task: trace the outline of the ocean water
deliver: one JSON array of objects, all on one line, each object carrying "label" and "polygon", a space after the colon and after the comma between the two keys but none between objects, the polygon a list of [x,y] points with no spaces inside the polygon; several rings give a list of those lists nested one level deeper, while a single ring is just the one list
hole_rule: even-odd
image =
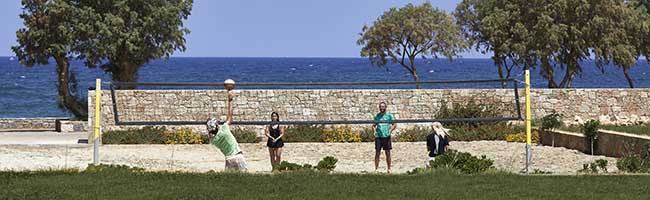
[{"label": "ocean water", "polygon": [[[162,59],[153,61],[142,67],[139,72],[139,82],[221,82],[229,77],[240,83],[245,82],[267,83],[272,82],[373,82],[396,81],[413,81],[412,76],[399,65],[393,64],[381,68],[371,65],[368,59],[360,58],[171,58],[167,60]],[[57,108],[56,75],[55,63],[26,67],[8,57],[0,57],[0,118],[17,117],[66,117],[71,115]],[[452,80],[499,79],[497,69],[490,59],[457,59],[452,62],[444,59],[436,60],[417,60],[417,69],[421,80]],[[621,68],[606,65],[604,75],[593,62],[583,62],[583,73],[575,78],[572,87],[577,88],[629,88]],[[77,76],[79,87],[83,89],[94,86],[96,77],[106,81],[110,81],[110,75],[97,68],[87,68],[81,62],[73,61],[70,68]],[[650,88],[650,65],[643,60],[629,71],[637,88]],[[448,84],[423,85],[423,88],[498,88],[500,83]],[[314,86],[290,87],[295,89],[324,88],[356,89],[415,88],[412,85],[376,86]],[[539,70],[532,70],[531,75],[532,87],[537,88],[545,88],[548,82],[539,75]],[[513,78],[523,80],[522,70],[515,69],[512,73]],[[140,89],[170,89],[175,87],[140,87]],[[205,89],[205,87],[177,87],[174,89]],[[266,87],[262,89],[285,89],[289,87]],[[562,69],[558,69],[557,75],[563,75]],[[87,92],[82,90],[83,95]]]}]

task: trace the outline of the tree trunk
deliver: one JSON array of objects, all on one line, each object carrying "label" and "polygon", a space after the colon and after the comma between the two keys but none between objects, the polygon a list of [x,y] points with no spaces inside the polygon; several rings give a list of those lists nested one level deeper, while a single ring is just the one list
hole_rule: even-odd
[{"label": "tree trunk", "polygon": [[634,88],[634,84],[632,79],[631,78],[628,73],[628,69],[630,68],[624,66],[623,69],[624,74],[627,80],[630,87],[630,88]]},{"label": "tree trunk", "polygon": [[[112,78],[114,81],[125,82],[136,82],[137,80],[137,73],[139,66],[135,64],[128,62],[122,61],[124,62],[119,62],[115,68],[112,72]],[[133,89],[136,87],[134,86],[121,86],[117,88],[120,89]]]},{"label": "tree trunk", "polygon": [[[497,57],[496,52],[494,56],[493,55],[493,60],[494,60],[496,65],[498,69],[498,72],[500,79],[504,79],[503,68],[501,58]],[[502,88],[505,89],[507,85],[505,84],[508,84],[504,81],[502,81],[501,84]]]},{"label": "tree trunk", "polygon": [[415,65],[415,57],[411,57],[409,58],[411,67],[411,73],[413,77],[415,82],[416,82],[416,89],[421,89],[420,80],[417,74],[416,68]]},{"label": "tree trunk", "polygon": [[67,110],[74,114],[75,117],[79,118],[83,117],[87,117],[88,113],[87,108],[71,95],[69,88],[70,81],[69,68],[69,62],[67,58],[64,55],[54,56],[57,63],[57,67],[58,77],[57,86],[59,98],[63,107]]}]

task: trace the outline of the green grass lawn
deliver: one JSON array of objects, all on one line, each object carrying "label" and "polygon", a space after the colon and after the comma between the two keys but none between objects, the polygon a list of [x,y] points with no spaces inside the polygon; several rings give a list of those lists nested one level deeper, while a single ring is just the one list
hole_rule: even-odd
[{"label": "green grass lawn", "polygon": [[270,199],[277,198],[300,199],[572,199],[650,199],[650,176],[634,175],[580,176],[525,176],[512,174],[498,173],[479,175],[463,175],[447,170],[441,170],[433,173],[416,175],[344,174],[326,174],[301,172],[270,174],[208,173],[202,174],[186,173],[140,172],[112,171],[92,172],[94,173],[57,171],[35,172],[0,172],[0,199],[158,199]]}]

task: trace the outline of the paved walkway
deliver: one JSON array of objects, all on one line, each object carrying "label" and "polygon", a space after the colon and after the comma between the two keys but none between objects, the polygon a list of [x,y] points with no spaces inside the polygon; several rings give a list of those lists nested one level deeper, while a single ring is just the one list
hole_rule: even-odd
[{"label": "paved walkway", "polygon": [[80,139],[87,140],[89,134],[85,132],[67,133],[62,133],[51,131],[19,131],[1,132],[0,130],[0,144],[4,145],[7,144],[77,144]]}]

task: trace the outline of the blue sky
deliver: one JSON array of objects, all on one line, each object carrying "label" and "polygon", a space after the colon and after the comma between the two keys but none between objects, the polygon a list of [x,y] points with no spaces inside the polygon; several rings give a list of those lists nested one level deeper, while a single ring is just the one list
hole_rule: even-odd
[{"label": "blue sky", "polygon": [[[187,52],[178,52],[173,56],[192,57],[359,57],[360,46],[356,45],[359,33],[364,24],[370,24],[386,10],[392,7],[399,7],[409,3],[421,4],[427,0],[330,0],[326,1],[318,0],[252,0],[242,1],[220,0],[194,0],[194,4],[192,14],[186,22],[186,26],[192,31],[187,37]],[[0,9],[0,21],[3,27],[0,31],[0,56],[12,56],[11,46],[15,45],[15,31],[23,25],[18,15],[22,12],[20,0],[3,1],[3,5]],[[459,0],[431,0],[432,4],[448,12],[452,12]],[[475,52],[463,53],[464,58],[488,57]]]}]

